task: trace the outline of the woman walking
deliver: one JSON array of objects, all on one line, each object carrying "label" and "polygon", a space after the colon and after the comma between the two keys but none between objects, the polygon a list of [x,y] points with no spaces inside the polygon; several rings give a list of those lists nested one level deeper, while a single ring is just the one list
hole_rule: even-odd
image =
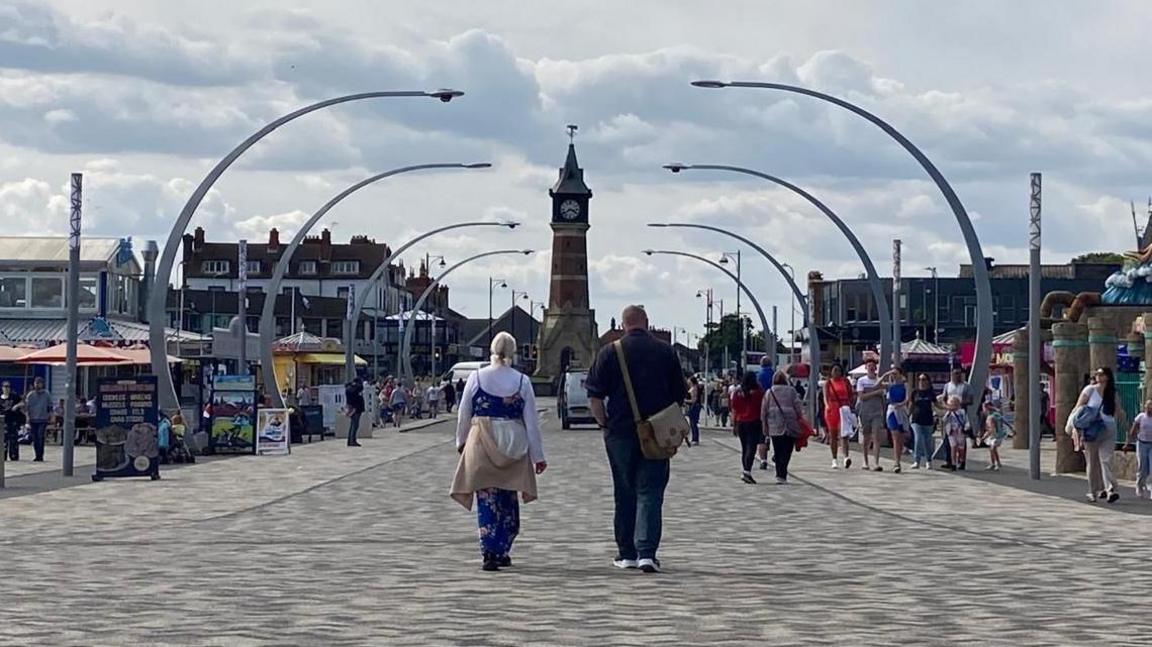
[{"label": "woman walking", "polygon": [[764,442],[761,419],[761,409],[765,391],[759,387],[755,372],[745,372],[741,385],[731,398],[731,406],[733,422],[733,434],[739,437],[742,450],[742,481],[748,484],[756,484],[751,472],[756,456],[758,446]]},{"label": "woman walking", "polygon": [[400,429],[403,419],[408,407],[408,401],[406,389],[401,380],[394,387],[390,395],[389,406],[392,412],[394,428]]},{"label": "woman walking", "polygon": [[699,426],[702,409],[702,387],[696,376],[691,376],[689,382],[687,408],[687,416],[690,424],[691,432],[691,436],[688,442],[689,445],[699,445]]},{"label": "woman walking", "polygon": [[773,457],[776,473],[776,484],[787,484],[787,470],[794,447],[795,440],[800,434],[800,424],[802,405],[798,393],[788,382],[787,375],[782,371],[778,371],[773,379],[773,385],[763,397],[762,401],[761,416],[763,427],[770,438],[774,452]]},{"label": "woman walking", "polygon": [[517,349],[515,338],[503,331],[492,340],[490,365],[471,374],[463,390],[458,412],[457,445],[460,456],[450,496],[470,511],[475,497],[483,570],[492,572],[511,565],[510,551],[519,531],[518,492],[526,504],[537,498],[536,475],[544,472],[547,467],[543,451],[534,396],[530,381],[521,373],[510,366]]},{"label": "woman walking", "polygon": [[844,375],[843,367],[838,364],[833,364],[830,375],[823,389],[824,413],[824,419],[828,432],[828,441],[833,459],[832,464],[832,470],[840,467],[838,455],[842,451],[844,459],[844,468],[851,468],[851,459],[849,455],[849,445],[850,433],[845,437],[841,416],[841,407],[851,406],[852,396],[852,388]]},{"label": "woman walking", "polygon": [[932,469],[933,433],[935,422],[934,408],[937,394],[927,374],[922,373],[917,376],[916,386],[911,395],[912,412],[911,421],[914,434],[914,460],[913,469]]},{"label": "woman walking", "polygon": [[886,396],[888,404],[886,415],[886,425],[890,434],[893,451],[894,466],[893,472],[898,474],[902,472],[901,462],[904,451],[905,434],[909,426],[909,391],[907,377],[902,368],[896,366],[885,375],[890,381],[886,391]]},{"label": "woman walking", "polygon": [[1100,419],[1104,424],[1094,440],[1083,439],[1082,443],[1086,459],[1089,484],[1088,500],[1093,502],[1103,498],[1109,503],[1114,503],[1119,497],[1117,482],[1112,472],[1111,461],[1114,452],[1117,432],[1117,418],[1123,418],[1123,411],[1117,398],[1112,369],[1102,366],[1095,373],[1095,381],[1083,389],[1076,407],[1089,407],[1098,411]]}]

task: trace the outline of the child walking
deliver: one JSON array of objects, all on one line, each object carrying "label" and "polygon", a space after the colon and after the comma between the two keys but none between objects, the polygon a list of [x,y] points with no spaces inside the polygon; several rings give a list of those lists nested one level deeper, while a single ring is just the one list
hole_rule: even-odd
[{"label": "child walking", "polygon": [[960,397],[952,396],[946,400],[946,411],[942,419],[943,434],[947,437],[952,456],[952,466],[945,466],[953,471],[958,469],[963,470],[966,459],[966,443],[965,430],[967,426],[966,412],[961,407]]},{"label": "child walking", "polygon": [[988,445],[990,452],[990,461],[986,470],[999,471],[1001,467],[1001,459],[998,448],[1002,445],[1007,433],[1006,426],[1002,414],[993,403],[987,401],[984,405],[985,417],[985,427],[981,439]]}]

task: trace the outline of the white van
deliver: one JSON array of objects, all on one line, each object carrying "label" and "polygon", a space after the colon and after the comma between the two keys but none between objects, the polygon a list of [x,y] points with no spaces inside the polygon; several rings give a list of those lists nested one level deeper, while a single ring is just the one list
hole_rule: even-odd
[{"label": "white van", "polygon": [[596,424],[595,419],[592,415],[585,383],[587,376],[587,372],[582,370],[571,370],[563,374],[557,400],[557,410],[562,429],[570,429],[573,423],[579,423]]},{"label": "white van", "polygon": [[471,361],[467,362],[459,362],[455,364],[441,377],[441,381],[450,380],[454,386],[462,379],[466,383],[469,376],[481,368],[488,365],[491,362],[479,361]]}]

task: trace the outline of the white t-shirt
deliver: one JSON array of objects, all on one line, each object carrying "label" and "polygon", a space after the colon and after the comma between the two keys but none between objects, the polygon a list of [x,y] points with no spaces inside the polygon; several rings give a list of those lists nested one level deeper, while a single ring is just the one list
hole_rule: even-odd
[{"label": "white t-shirt", "polygon": [[[869,414],[882,413],[884,409],[884,401],[882,397],[876,396],[868,399],[860,398],[857,404],[857,411],[862,414]],[[879,377],[874,378],[864,375],[857,379],[856,384],[856,391],[858,395],[874,389],[880,384]]]},{"label": "white t-shirt", "polygon": [[1086,406],[1100,409],[1101,418],[1111,419],[1114,417],[1105,414],[1102,408],[1103,402],[1103,397],[1098,388],[1094,385],[1089,385],[1082,390],[1081,397],[1087,396]]},{"label": "white t-shirt", "polygon": [[430,386],[427,390],[427,400],[430,402],[439,401],[441,392],[440,387]]},{"label": "white t-shirt", "polygon": [[1134,424],[1138,426],[1137,439],[1143,442],[1152,442],[1152,417],[1141,411],[1134,420]]}]

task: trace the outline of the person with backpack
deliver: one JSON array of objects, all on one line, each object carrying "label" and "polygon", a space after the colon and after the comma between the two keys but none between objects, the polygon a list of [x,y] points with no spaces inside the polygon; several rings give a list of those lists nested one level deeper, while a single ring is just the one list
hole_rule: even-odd
[{"label": "person with backpack", "polygon": [[755,373],[750,371],[745,374],[738,390],[733,394],[731,403],[733,423],[733,434],[739,438],[742,450],[742,481],[747,484],[756,484],[751,471],[755,460],[758,446],[765,444],[760,414],[764,391],[759,384]]},{"label": "person with backpack", "polygon": [[[639,569],[647,573],[656,573],[662,569],[657,554],[662,535],[662,508],[670,471],[669,457],[648,457],[639,435],[640,425],[650,425],[655,418],[666,416],[672,407],[679,408],[688,396],[678,359],[670,345],[654,337],[648,330],[648,317],[642,306],[630,305],[623,310],[622,319],[624,334],[618,341],[601,348],[588,374],[586,386],[593,415],[604,432],[604,440],[614,487],[614,532],[618,553],[612,564],[621,569]],[[674,448],[666,456],[676,453]]]}]

